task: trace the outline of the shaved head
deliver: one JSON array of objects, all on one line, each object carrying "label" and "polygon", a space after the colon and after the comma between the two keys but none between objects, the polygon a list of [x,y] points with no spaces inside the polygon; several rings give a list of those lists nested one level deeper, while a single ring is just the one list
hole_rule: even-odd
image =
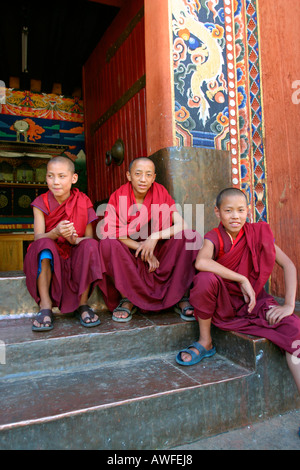
[{"label": "shaved head", "polygon": [[61,156],[57,156],[50,159],[47,165],[54,163],[63,163],[68,165],[68,169],[73,173],[75,173],[75,167],[74,163],[69,157],[62,155]]},{"label": "shaved head", "polygon": [[150,162],[153,163],[154,171],[155,173],[155,166],[152,160],[151,160],[147,157],[138,157],[134,159],[130,162],[129,167],[129,172],[131,172],[131,170],[134,164],[139,162],[140,161]]},{"label": "shaved head", "polygon": [[239,196],[243,196],[245,198],[246,204],[247,206],[248,204],[247,198],[244,192],[237,188],[226,188],[219,193],[216,200],[216,206],[219,210],[225,197]]}]

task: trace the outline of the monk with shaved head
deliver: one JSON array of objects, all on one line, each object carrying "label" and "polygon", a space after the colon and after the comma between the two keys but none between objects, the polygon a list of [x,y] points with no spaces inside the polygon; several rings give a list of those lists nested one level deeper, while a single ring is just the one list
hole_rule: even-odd
[{"label": "monk with shaved head", "polygon": [[[99,282],[106,304],[113,313],[112,320],[120,322],[128,322],[136,310],[155,312],[174,307],[184,321],[194,320],[193,311],[188,298],[188,292],[195,272],[194,263],[201,240],[200,235],[189,229],[176,208],[175,202],[163,185],[156,183],[155,164],[147,157],[139,157],[132,161],[126,174],[128,181],[111,195],[101,231],[101,240],[99,245],[103,277]],[[190,241],[195,241],[194,248],[189,249]]]},{"label": "monk with shaved head", "polygon": [[[176,361],[183,366],[190,366],[198,363],[203,359],[214,355],[216,351],[211,338],[211,322],[220,329],[267,338],[285,352],[288,364],[300,393],[300,362],[296,355],[300,344],[300,318],[294,313],[297,282],[297,275],[295,266],[289,258],[274,242],[274,236],[269,225],[264,222],[248,223],[248,203],[245,193],[236,188],[227,188],[219,193],[216,200],[215,213],[219,221],[219,226],[206,234],[203,246],[198,253],[195,265],[198,272],[195,276],[189,299],[194,307],[200,331],[199,340],[177,354]],[[272,272],[275,262],[283,269],[286,289],[284,304],[280,305],[264,288]]]},{"label": "monk with shaved head", "polygon": [[96,282],[102,276],[98,248],[98,242],[93,239],[92,223],[97,217],[90,200],[87,196],[76,188],[71,188],[78,180],[73,161],[65,156],[57,156],[48,161],[46,179],[48,187],[47,192],[37,197],[32,203],[34,218],[34,242],[30,245],[24,261],[24,268],[28,290],[39,306],[40,310],[33,323],[32,331],[47,331],[53,328],[53,321],[52,306],[58,307],[62,313],[77,312],[82,325],[86,327],[98,326],[100,321],[88,304],[88,298]]}]

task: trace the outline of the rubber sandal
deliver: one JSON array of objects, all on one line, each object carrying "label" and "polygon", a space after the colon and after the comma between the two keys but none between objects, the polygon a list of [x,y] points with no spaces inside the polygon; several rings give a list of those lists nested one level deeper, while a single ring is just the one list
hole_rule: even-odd
[{"label": "rubber sandal", "polygon": [[179,314],[182,319],[186,321],[196,321],[196,317],[195,319],[194,315],[187,315],[184,313],[188,310],[193,310],[194,312],[194,307],[190,305],[191,306],[187,306],[182,309],[179,305],[182,302],[189,302],[189,298],[188,297],[184,297],[177,303],[176,304],[174,308],[174,311]]},{"label": "rubber sandal", "polygon": [[[81,325],[87,328],[89,328],[97,326],[101,323],[100,319],[99,319],[94,322],[90,321],[88,322],[84,321],[86,320],[88,319],[92,320],[95,316],[95,314],[91,308],[87,305],[82,305],[78,307],[77,312],[80,322]],[[81,316],[84,312],[88,312],[88,316],[85,319],[85,320]]]},{"label": "rubber sandal", "polygon": [[[43,331],[49,331],[53,329],[53,323],[52,325],[53,319],[53,314],[51,309],[42,309],[37,315],[34,319],[35,320],[39,322],[42,326],[38,327],[34,325],[32,325],[32,331],[38,332]],[[45,317],[50,317],[50,322],[49,320],[45,321]]]},{"label": "rubber sandal", "polygon": [[[189,366],[194,365],[200,362],[202,359],[213,356],[216,352],[216,351],[215,347],[209,350],[205,349],[202,345],[197,342],[195,342],[187,348],[179,352],[176,357],[176,362],[181,365],[184,366]],[[182,352],[188,353],[192,358],[191,360],[186,362],[181,360],[181,353],[184,353]],[[189,348],[193,348],[192,347],[198,350],[199,354],[196,353]]]},{"label": "rubber sandal", "polygon": [[[113,311],[112,320],[118,322],[128,322],[132,319],[132,315],[137,312],[137,307],[133,306],[131,310],[127,309],[129,308],[122,307],[123,303],[128,302],[132,303],[131,302],[130,300],[126,298],[122,298],[118,306]],[[124,311],[129,314],[128,315],[126,318],[120,318],[115,316],[113,312]]]}]

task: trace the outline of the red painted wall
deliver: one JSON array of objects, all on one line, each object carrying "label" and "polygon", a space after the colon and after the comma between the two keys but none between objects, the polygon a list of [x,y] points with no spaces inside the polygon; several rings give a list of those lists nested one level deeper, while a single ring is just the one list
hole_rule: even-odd
[{"label": "red painted wall", "polygon": [[[146,94],[144,88],[133,97],[120,111],[115,114],[98,129],[94,135],[90,131],[91,126],[139,79],[145,74],[145,37],[144,18],[140,21],[130,35],[116,52],[110,62],[106,62],[106,54],[109,48],[115,43],[131,21],[143,6],[143,0],[129,0],[121,10],[88,60],[83,69],[83,82],[85,113],[85,127],[88,181],[89,195],[93,201],[101,201],[109,197],[111,193],[126,181],[126,172],[129,162],[135,157],[147,154],[146,129]],[[120,166],[113,164],[106,167],[105,160],[106,152],[110,150],[117,139],[122,139],[125,147],[125,162]]]},{"label": "red painted wall", "polygon": [[[259,0],[260,34],[260,46],[262,65],[263,104],[265,131],[265,143],[267,167],[267,188],[269,215],[269,221],[274,233],[275,241],[293,260],[300,272],[300,168],[300,145],[299,141],[300,133],[300,44],[299,40],[300,20],[300,0],[291,0],[287,2],[283,0]],[[284,293],[284,284],[281,270],[277,269],[272,277],[271,289],[273,294],[283,297]],[[296,297],[300,300],[300,288]]]}]

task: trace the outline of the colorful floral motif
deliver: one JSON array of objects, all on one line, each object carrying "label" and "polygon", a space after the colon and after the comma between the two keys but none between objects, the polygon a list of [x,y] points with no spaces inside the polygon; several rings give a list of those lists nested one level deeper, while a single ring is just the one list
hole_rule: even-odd
[{"label": "colorful floral motif", "polygon": [[4,104],[0,105],[0,113],[4,114],[20,116],[36,117],[46,119],[52,119],[84,123],[84,117],[83,102],[77,98],[69,98],[55,94],[35,93],[28,91],[22,91],[11,89],[6,89],[6,96]]},{"label": "colorful floral motif", "polygon": [[[27,134],[28,142],[43,144],[49,144],[68,145],[69,149],[65,152],[75,163],[76,170],[79,175],[79,180],[78,187],[86,193],[87,189],[86,166],[84,147],[85,149],[84,125],[83,102],[75,98],[67,98],[63,96],[53,94],[47,95],[43,93],[34,93],[27,91],[22,91],[11,89],[5,89],[5,99],[0,105],[0,140],[11,141],[16,141],[16,132],[14,128],[14,122],[20,119],[27,121],[29,125]],[[0,231],[3,227],[0,224]],[[21,141],[25,138],[21,136]]]},{"label": "colorful floral motif", "polygon": [[[219,0],[210,1],[186,0],[177,0],[172,3],[173,23],[174,51],[173,57],[175,92],[175,110],[177,144],[182,145],[191,138],[194,146],[215,148],[215,138],[224,133],[224,129],[228,129],[228,118],[226,118],[227,97],[226,68],[226,60],[224,60],[225,39],[224,32],[224,24],[222,8],[218,7]],[[178,114],[178,110],[185,110],[185,120],[182,113]]]},{"label": "colorful floral motif", "polygon": [[266,189],[265,184],[265,163],[263,139],[263,123],[261,91],[257,0],[172,0],[173,24],[173,59],[175,94],[175,120],[177,145],[182,146],[207,147],[231,151],[232,173],[232,184],[244,190],[249,200],[251,211],[251,220],[256,221],[262,220],[267,221]]}]

